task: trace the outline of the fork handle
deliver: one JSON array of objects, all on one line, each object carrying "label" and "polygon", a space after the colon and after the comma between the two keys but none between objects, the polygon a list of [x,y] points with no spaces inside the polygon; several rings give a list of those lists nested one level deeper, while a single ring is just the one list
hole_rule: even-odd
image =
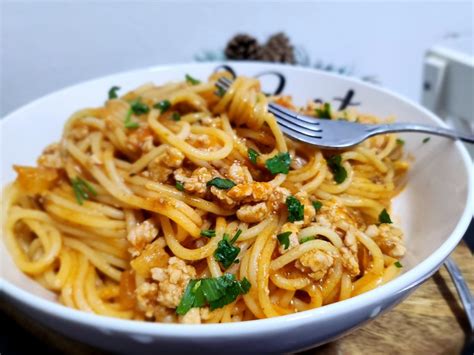
[{"label": "fork handle", "polygon": [[474,143],[474,135],[469,134],[465,134],[454,130],[436,126],[431,126],[412,123],[394,123],[392,124],[368,125],[367,126],[370,136],[386,133],[401,132],[412,132],[425,133],[442,136],[454,139],[459,139],[465,142]]}]

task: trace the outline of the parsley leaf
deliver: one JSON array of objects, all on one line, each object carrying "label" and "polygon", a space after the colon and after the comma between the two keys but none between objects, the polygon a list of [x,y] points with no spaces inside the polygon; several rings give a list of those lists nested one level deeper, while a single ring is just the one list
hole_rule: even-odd
[{"label": "parsley leaf", "polygon": [[171,102],[169,100],[165,99],[153,105],[154,108],[159,109],[161,113],[163,113],[167,111],[171,106]]},{"label": "parsley leaf", "polygon": [[201,83],[201,81],[197,79],[194,78],[188,74],[186,74],[185,77],[186,81],[192,85],[196,85]]},{"label": "parsley leaf", "polygon": [[286,202],[288,213],[288,220],[291,222],[299,221],[304,219],[304,205],[297,199],[293,196],[288,196],[286,200]]},{"label": "parsley leaf", "polygon": [[334,179],[337,184],[341,184],[347,177],[347,173],[346,169],[342,166],[342,159],[341,155],[335,155],[327,159],[327,163],[332,172],[334,176]]},{"label": "parsley leaf", "polygon": [[108,92],[108,98],[109,100],[118,98],[118,96],[117,91],[120,90],[120,87],[116,86],[114,86],[110,88]]},{"label": "parsley leaf", "polygon": [[302,244],[312,240],[315,240],[315,237],[313,236],[306,236],[308,237],[304,237],[299,240],[300,244]]},{"label": "parsley leaf", "polygon": [[258,152],[251,148],[249,148],[248,151],[248,157],[250,161],[254,164],[257,164],[257,159],[260,154]]},{"label": "parsley leaf", "polygon": [[132,112],[137,115],[145,114],[149,112],[149,108],[146,104],[141,102],[140,99],[141,98],[138,98],[130,103]]},{"label": "parsley leaf", "polygon": [[402,268],[404,266],[398,261],[397,261],[393,264],[398,268]]},{"label": "parsley leaf", "polygon": [[223,240],[220,240],[214,254],[215,259],[226,269],[230,267],[234,263],[236,258],[240,252],[240,248],[233,245],[237,239],[240,235],[242,231],[239,229],[231,240],[229,242],[229,238],[228,234],[224,234]]},{"label": "parsley leaf", "polygon": [[218,187],[216,188],[221,189],[227,190],[235,186],[236,184],[231,180],[217,177],[207,182],[207,186],[209,187],[212,186]]},{"label": "parsley leaf", "polygon": [[176,189],[180,191],[184,191],[184,184],[182,182],[178,181],[176,181],[175,185]]},{"label": "parsley leaf", "polygon": [[139,127],[139,125],[137,122],[133,122],[131,118],[133,112],[131,108],[127,111],[127,113],[124,122],[124,126],[129,129],[134,129]]},{"label": "parsley leaf", "polygon": [[269,159],[265,162],[265,164],[270,173],[274,174],[274,175],[279,173],[288,174],[291,161],[291,158],[288,152],[284,152],[286,153],[280,153]]},{"label": "parsley leaf", "polygon": [[181,120],[181,116],[180,115],[178,112],[173,112],[172,116],[171,114],[171,119],[174,121],[179,121]]},{"label": "parsley leaf", "polygon": [[427,137],[423,139],[422,143],[424,144],[428,142],[431,138],[429,137]]},{"label": "parsley leaf", "polygon": [[212,238],[216,236],[216,231],[214,230],[201,230],[200,235],[207,238]]},{"label": "parsley leaf", "polygon": [[316,212],[317,212],[321,209],[323,205],[322,202],[315,200],[317,201],[312,201],[312,204]]},{"label": "parsley leaf", "polygon": [[380,213],[378,218],[380,223],[385,223],[389,224],[393,223],[390,217],[390,216],[385,208],[384,208],[381,213]]},{"label": "parsley leaf", "polygon": [[292,232],[290,231],[288,231],[277,235],[277,238],[280,244],[283,245],[285,250],[287,250],[290,244],[289,237],[290,236]]},{"label": "parsley leaf", "polygon": [[202,307],[208,304],[211,310],[220,308],[235,301],[239,295],[247,294],[252,284],[245,278],[240,281],[236,280],[235,275],[227,273],[222,276],[214,278],[207,278],[190,280],[181,299],[180,303],[175,312],[180,315],[185,315],[192,307]]},{"label": "parsley leaf", "polygon": [[396,141],[397,144],[401,146],[402,146],[406,143],[405,142],[403,139],[397,138]]},{"label": "parsley leaf", "polygon": [[331,107],[329,103],[324,103],[322,107],[323,108],[316,108],[315,111],[315,115],[317,118],[324,119],[331,119]]},{"label": "parsley leaf", "polygon": [[94,196],[98,195],[97,194],[96,190],[94,189],[90,183],[83,179],[79,177],[74,178],[76,179],[71,179],[71,184],[77,201],[79,205],[82,205],[84,200],[86,200],[90,198],[90,194]]}]

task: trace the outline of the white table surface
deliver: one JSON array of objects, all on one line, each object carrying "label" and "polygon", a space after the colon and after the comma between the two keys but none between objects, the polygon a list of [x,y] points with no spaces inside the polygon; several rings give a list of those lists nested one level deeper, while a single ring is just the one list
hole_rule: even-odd
[{"label": "white table surface", "polygon": [[174,2],[59,1],[53,2],[31,1],[1,1],[2,5],[1,44],[1,88],[0,117],[38,97],[63,87],[99,76],[125,70],[162,64],[192,61],[197,53],[203,50],[222,49],[229,38],[237,32],[248,32],[263,40],[270,34],[283,30],[289,34],[293,42],[304,47],[313,61],[319,60],[339,66],[349,66],[357,76],[375,75],[381,84],[416,100],[420,98],[423,55],[426,49],[449,36],[473,36],[473,1],[417,2],[294,2],[202,1]]}]

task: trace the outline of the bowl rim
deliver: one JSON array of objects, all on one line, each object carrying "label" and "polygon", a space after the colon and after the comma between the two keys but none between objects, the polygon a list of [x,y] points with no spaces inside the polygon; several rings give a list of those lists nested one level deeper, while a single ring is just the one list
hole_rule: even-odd
[{"label": "bowl rim", "polygon": [[[279,317],[232,323],[191,325],[185,324],[173,324],[128,320],[99,315],[69,308],[57,302],[48,300],[26,291],[4,279],[2,274],[0,281],[0,290],[17,302],[42,313],[46,313],[54,317],[88,326],[103,328],[114,331],[154,336],[165,336],[169,338],[201,338],[221,336],[232,337],[278,331],[296,325],[300,326],[316,319],[320,321],[342,315],[349,309],[356,309],[360,307],[374,305],[394,295],[405,292],[424,281],[435,272],[456,246],[467,229],[474,213],[474,168],[467,150],[461,142],[455,141],[454,146],[461,158],[467,173],[467,197],[464,209],[454,229],[448,237],[435,251],[419,264],[384,285],[352,298],[322,307]],[[259,67],[263,69],[277,69],[281,68],[325,76],[330,79],[336,79],[363,86],[393,97],[415,108],[441,126],[448,126],[434,114],[412,100],[392,91],[361,80],[311,68],[253,61],[213,61],[211,62],[195,62],[152,66],[119,72],[99,77],[62,88],[32,101],[9,113],[0,120],[0,131],[7,122],[23,112],[33,108],[44,100],[59,93],[123,75],[127,76],[141,73],[166,71],[185,68],[191,71],[193,67],[206,67],[233,64],[240,66]]]}]

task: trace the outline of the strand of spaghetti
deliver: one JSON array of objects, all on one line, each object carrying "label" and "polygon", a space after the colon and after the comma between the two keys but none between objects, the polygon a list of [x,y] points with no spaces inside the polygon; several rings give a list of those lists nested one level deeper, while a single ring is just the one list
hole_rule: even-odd
[{"label": "strand of spaghetti", "polygon": [[315,225],[314,226],[310,226],[302,229],[298,235],[299,239],[305,238],[317,235],[325,236],[335,247],[339,249],[344,246],[340,236],[333,230],[326,227],[323,227]]},{"label": "strand of spaghetti", "polygon": [[363,147],[357,147],[356,150],[362,154],[367,158],[369,163],[373,163],[371,164],[378,170],[383,173],[387,172],[387,167],[379,157],[372,151],[367,148]]},{"label": "strand of spaghetti", "polygon": [[277,272],[275,272],[270,274],[270,278],[273,283],[278,287],[282,289],[293,291],[297,290],[302,289],[310,284],[311,281],[307,278],[306,277],[290,278],[284,277],[281,273]]},{"label": "strand of spaghetti", "polygon": [[82,242],[78,240],[67,237],[63,237],[64,245],[69,247],[77,251],[81,254],[85,255],[92,264],[109,277],[116,281],[120,280],[121,271],[118,270],[106,263],[102,258],[102,254],[98,253],[88,246]]},{"label": "strand of spaghetti", "polygon": [[183,140],[178,138],[174,133],[158,122],[157,118],[159,114],[157,110],[152,110],[149,115],[148,122],[152,130],[165,142],[181,150],[186,156],[206,161],[224,159],[232,150],[233,146],[231,137],[222,131],[215,128],[208,127],[204,128],[195,127],[193,131],[197,133],[206,134],[211,134],[219,139],[223,146],[219,149],[215,151],[203,151],[196,148]]},{"label": "strand of spaghetti", "polygon": [[88,303],[85,297],[84,290],[85,279],[89,265],[88,260],[84,254],[79,254],[78,261],[78,267],[76,275],[73,282],[73,298],[76,305],[78,309],[89,312],[93,312],[93,310]]}]

